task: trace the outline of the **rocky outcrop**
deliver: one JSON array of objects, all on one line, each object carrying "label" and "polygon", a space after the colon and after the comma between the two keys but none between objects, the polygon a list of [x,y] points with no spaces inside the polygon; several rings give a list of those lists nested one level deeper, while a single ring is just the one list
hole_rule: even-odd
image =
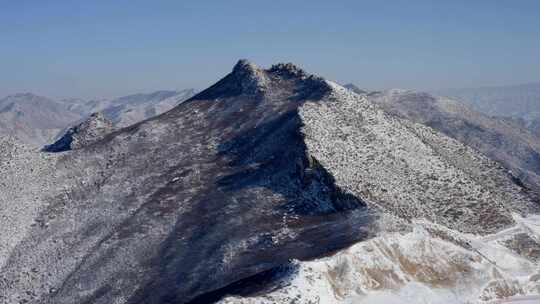
[{"label": "rocky outcrop", "polygon": [[103,114],[98,112],[92,114],[83,122],[67,130],[65,134],[53,144],[46,146],[42,149],[46,152],[61,152],[71,150],[76,150],[92,144],[101,140],[106,135],[114,130],[112,122],[105,118]]}]

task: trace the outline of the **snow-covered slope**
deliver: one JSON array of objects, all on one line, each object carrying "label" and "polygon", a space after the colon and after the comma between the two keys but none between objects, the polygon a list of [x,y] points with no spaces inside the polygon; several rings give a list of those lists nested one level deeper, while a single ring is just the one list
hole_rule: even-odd
[{"label": "snow-covered slope", "polygon": [[[540,296],[540,266],[531,260],[529,256],[522,256],[507,248],[506,244],[520,235],[526,235],[531,238],[539,238],[538,231],[528,230],[526,226],[540,227],[540,216],[534,216],[524,219],[516,215],[517,225],[500,233],[483,237],[470,234],[462,234],[438,225],[423,221],[416,221],[411,224],[412,232],[383,232],[378,236],[368,241],[360,243],[329,257],[307,262],[295,261],[291,266],[291,274],[275,283],[279,288],[263,295],[247,297],[236,297],[232,296],[222,300],[222,304],[319,303],[338,304],[347,303],[364,304],[380,303],[388,304],[411,303],[448,304],[473,303],[504,303],[504,299],[533,299],[534,294]],[[537,255],[540,248],[540,243],[536,243]]]},{"label": "snow-covered slope", "polygon": [[81,148],[97,142],[113,131],[114,129],[112,122],[105,118],[103,114],[99,112],[92,114],[83,122],[71,128],[53,144],[45,146],[43,150],[47,152],[61,152],[70,150],[81,149]]},{"label": "snow-covered slope", "polygon": [[422,217],[461,231],[482,233],[491,232],[512,223],[510,210],[520,210],[526,212],[539,208],[535,202],[522,200],[523,189],[511,181],[507,172],[497,163],[458,142],[425,126],[389,114],[376,105],[368,101],[365,96],[356,94],[334,83],[329,83],[333,90],[320,102],[308,102],[300,108],[300,115],[304,123],[305,141],[309,151],[336,179],[337,185],[385,210],[407,219]]},{"label": "snow-covered slope", "polygon": [[489,116],[476,111],[464,104],[448,98],[433,96],[427,93],[395,89],[382,92],[375,92],[367,95],[369,100],[379,105],[386,111],[415,122],[427,125],[467,145],[493,159],[500,162],[525,184],[533,189],[540,190],[540,137],[513,121]]},{"label": "snow-covered slope", "polygon": [[[275,276],[291,269],[290,260],[302,260],[295,276],[284,276],[298,283],[297,303],[324,296],[327,301],[344,301],[380,286],[378,291],[389,296],[394,290],[407,290],[406,279],[436,293],[438,287],[451,294],[462,283],[457,278],[495,278],[473,247],[475,239],[507,232],[518,224],[527,236],[516,237],[504,245],[521,256],[512,265],[512,276],[534,263],[534,227],[518,220],[539,210],[536,196],[519,185],[500,165],[434,130],[387,113],[364,97],[289,64],[278,64],[264,70],[243,59],[220,81],[166,113],[113,132],[93,144],[56,154],[43,162],[52,169],[49,176],[31,173],[27,183],[59,185],[34,194],[32,204],[37,211],[27,212],[23,222],[13,208],[0,209],[1,216],[23,227],[3,253],[5,258],[0,271],[0,303],[212,303],[227,295],[237,295],[235,301],[262,299],[287,291],[287,286],[272,290]],[[339,269],[340,262],[331,262],[333,272],[323,264],[339,256],[357,264],[349,271]],[[27,198],[14,196],[5,201],[13,206],[24,205]],[[376,269],[362,281],[352,282],[371,266]],[[387,249],[388,261],[377,253]],[[0,235],[11,230],[0,225]],[[327,280],[326,272],[340,280]],[[444,286],[445,274],[453,279]],[[409,260],[399,260],[399,252]],[[394,272],[378,272],[376,267]],[[379,278],[388,285],[374,283]],[[445,257],[440,263],[435,257]]]}]

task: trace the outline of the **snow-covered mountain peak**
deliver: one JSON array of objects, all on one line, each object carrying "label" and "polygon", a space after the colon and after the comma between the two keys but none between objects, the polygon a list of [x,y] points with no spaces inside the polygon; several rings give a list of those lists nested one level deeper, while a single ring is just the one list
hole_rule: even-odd
[{"label": "snow-covered mountain peak", "polygon": [[243,94],[259,94],[265,91],[267,82],[265,74],[263,70],[258,68],[255,64],[245,59],[242,59],[235,65],[230,75],[234,78],[234,82],[237,82],[241,89]]}]

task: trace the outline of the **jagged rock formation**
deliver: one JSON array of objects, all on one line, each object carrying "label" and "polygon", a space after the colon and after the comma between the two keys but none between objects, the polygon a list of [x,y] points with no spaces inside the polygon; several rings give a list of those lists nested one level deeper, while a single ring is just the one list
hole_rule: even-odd
[{"label": "jagged rock formation", "polygon": [[114,129],[112,122],[105,118],[103,114],[99,112],[92,114],[83,122],[71,128],[59,139],[53,144],[45,146],[43,150],[47,152],[60,152],[79,149],[92,144],[104,138],[107,134],[111,133]]},{"label": "jagged rock formation", "polygon": [[500,162],[518,178],[528,186],[540,192],[540,138],[525,128],[510,120],[491,117],[480,113],[457,101],[442,97],[436,97],[426,93],[403,90],[390,90],[384,92],[369,94],[368,98],[373,102],[383,107],[386,111],[415,122],[430,126],[434,129],[467,145],[495,160]]},{"label": "jagged rock formation", "polygon": [[[539,210],[534,196],[515,183],[500,166],[458,142],[428,128],[385,113],[366,99],[324,79],[308,74],[291,64],[279,64],[265,70],[241,60],[228,75],[209,88],[164,114],[111,133],[98,142],[69,153],[57,154],[47,164],[55,168],[47,182],[64,186],[36,195],[33,204],[36,211],[21,225],[24,233],[14,237],[0,264],[0,303],[207,303],[218,300],[225,294],[258,289],[258,284],[290,268],[290,259],[306,260],[328,255],[353,244],[377,235],[388,227],[410,228],[416,217],[431,221],[448,230],[486,235],[517,224],[511,213],[527,214]],[[18,216],[0,209],[0,214],[9,218]],[[15,197],[10,203],[16,205],[22,201]],[[34,175],[35,183],[44,178]],[[446,238],[454,244],[457,238]]]}]

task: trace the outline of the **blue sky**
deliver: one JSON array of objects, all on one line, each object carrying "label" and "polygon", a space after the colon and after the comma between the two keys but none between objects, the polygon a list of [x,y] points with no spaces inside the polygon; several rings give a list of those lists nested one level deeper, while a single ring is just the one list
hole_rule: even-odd
[{"label": "blue sky", "polygon": [[247,58],[264,67],[277,62],[294,62],[310,72],[341,82],[352,82],[364,88],[375,89],[396,87],[422,89],[512,84],[540,81],[540,1],[481,0],[425,1],[317,1],[283,0],[263,1],[180,1],[96,0],[88,1],[0,0],[0,96],[25,91],[51,96],[112,97],[136,92],[193,87],[203,89],[227,73],[239,58]]}]

